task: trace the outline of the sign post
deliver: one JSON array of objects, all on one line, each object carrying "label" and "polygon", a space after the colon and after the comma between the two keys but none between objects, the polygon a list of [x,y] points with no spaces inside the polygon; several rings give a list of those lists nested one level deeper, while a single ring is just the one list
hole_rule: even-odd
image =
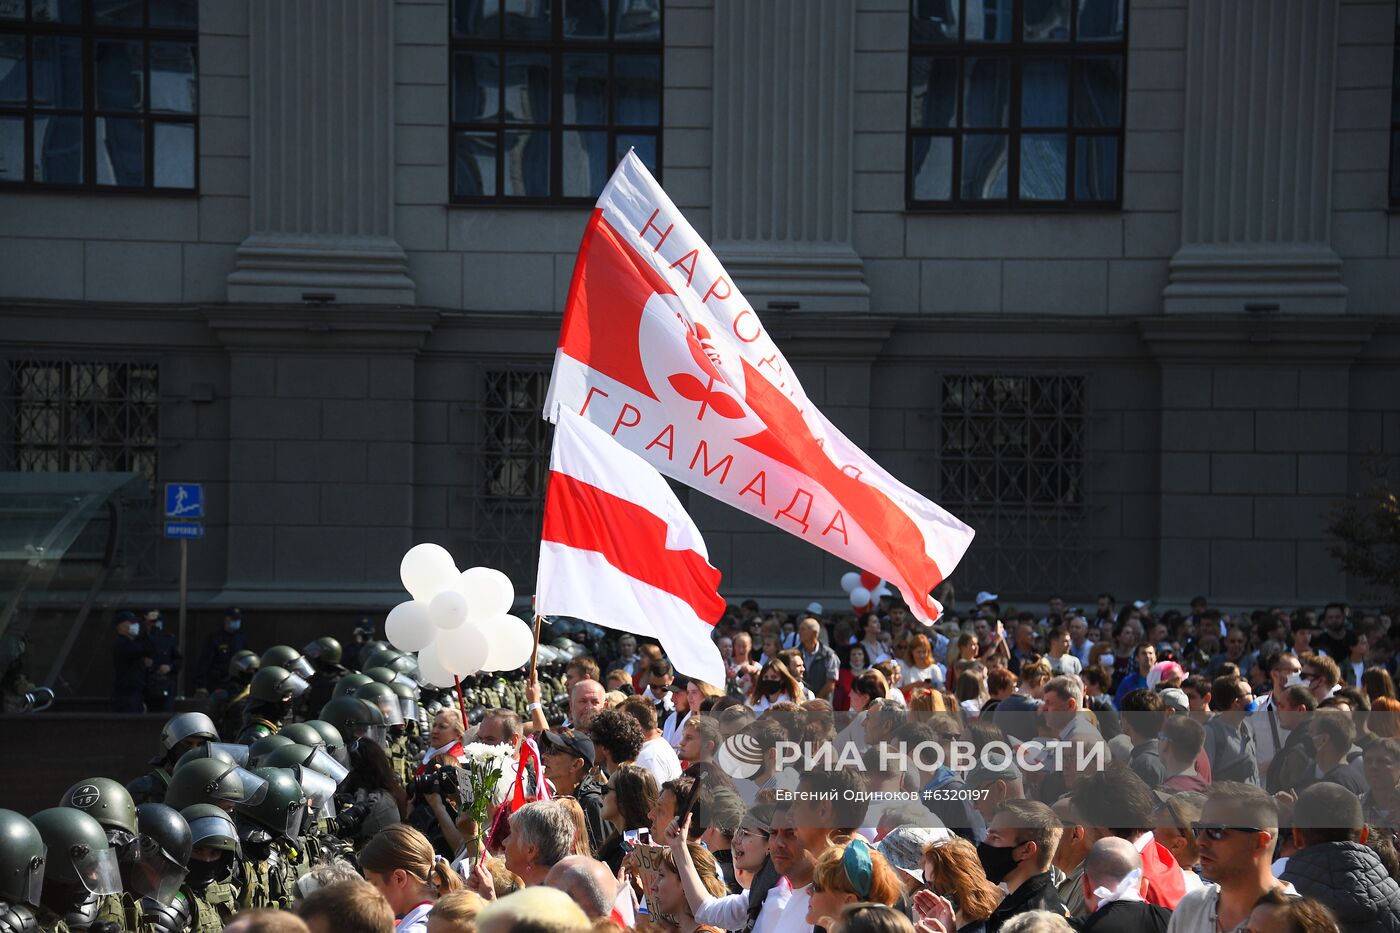
[{"label": "sign post", "polygon": [[[202,522],[205,503],[202,484],[180,483],[166,483],[164,537],[178,539],[180,548],[178,636],[181,649],[187,656],[191,656],[187,640],[188,546],[190,538],[202,538],[204,531]],[[188,665],[182,665],[177,686],[178,695],[182,698],[186,695],[186,682]]]}]

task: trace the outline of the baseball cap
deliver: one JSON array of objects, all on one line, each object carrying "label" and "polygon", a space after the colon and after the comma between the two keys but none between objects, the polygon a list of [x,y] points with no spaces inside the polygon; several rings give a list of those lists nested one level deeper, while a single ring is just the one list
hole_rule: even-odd
[{"label": "baseball cap", "polygon": [[690,681],[688,677],[679,674],[674,676],[672,682],[669,686],[670,692],[684,692],[688,689],[688,685]]},{"label": "baseball cap", "polygon": [[1168,709],[1178,712],[1189,712],[1189,702],[1184,692],[1178,688],[1172,687],[1159,691],[1159,695]]},{"label": "baseball cap", "polygon": [[998,595],[987,591],[979,591],[975,598],[975,605],[980,607],[982,605],[989,602],[995,602],[999,599]]},{"label": "baseball cap", "polygon": [[946,828],[902,825],[892,829],[877,843],[876,848],[894,868],[913,878],[923,884],[923,851],[928,845],[948,840],[952,835]]},{"label": "baseball cap", "polygon": [[820,602],[814,601],[808,604],[805,610],[807,613],[819,616],[823,615],[824,607]]},{"label": "baseball cap", "polygon": [[567,751],[578,757],[583,758],[590,768],[595,764],[595,749],[593,741],[586,734],[572,730],[562,729],[558,731],[545,731],[544,737],[547,744]]}]

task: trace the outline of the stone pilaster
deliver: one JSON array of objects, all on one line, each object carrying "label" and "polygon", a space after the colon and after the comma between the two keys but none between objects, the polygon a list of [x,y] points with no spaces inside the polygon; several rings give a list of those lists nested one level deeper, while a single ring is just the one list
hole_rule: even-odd
[{"label": "stone pilaster", "polygon": [[852,246],[854,0],[715,0],[714,77],[714,248],[756,309],[770,302],[798,302],[802,310],[863,311],[870,307],[861,260]]},{"label": "stone pilaster", "polygon": [[1284,312],[1340,313],[1346,310],[1346,289],[1341,283],[1341,260],[1330,245],[1331,175],[1337,43],[1338,0],[1193,0],[1189,7],[1181,245],[1171,261],[1169,283],[1164,293],[1166,313],[1193,312],[1236,313],[1276,308]]},{"label": "stone pilaster", "polygon": [[250,81],[252,234],[239,246],[237,266],[227,282],[231,302],[300,302],[308,299],[347,304],[413,304],[414,292],[404,252],[394,239],[393,0],[250,0]]}]

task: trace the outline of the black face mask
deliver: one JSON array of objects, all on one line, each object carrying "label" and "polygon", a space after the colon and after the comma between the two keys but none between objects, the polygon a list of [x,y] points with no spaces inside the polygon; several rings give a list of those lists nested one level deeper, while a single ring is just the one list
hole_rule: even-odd
[{"label": "black face mask", "polygon": [[766,696],[771,696],[781,692],[783,685],[781,681],[761,680],[759,686],[760,692]]},{"label": "black face mask", "polygon": [[980,842],[977,847],[977,852],[979,860],[989,881],[995,884],[1001,883],[1010,872],[1015,869],[1017,862],[1014,856],[1015,846],[1004,847],[996,846],[986,842]]},{"label": "black face mask", "polygon": [[213,861],[204,861],[192,858],[188,864],[187,880],[192,886],[200,890],[210,884],[224,880],[229,874],[232,862],[232,853],[226,853],[218,859]]}]

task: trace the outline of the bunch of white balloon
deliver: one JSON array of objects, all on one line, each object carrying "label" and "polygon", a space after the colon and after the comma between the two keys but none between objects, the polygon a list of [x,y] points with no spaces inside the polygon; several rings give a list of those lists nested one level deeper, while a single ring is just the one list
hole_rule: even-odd
[{"label": "bunch of white balloon", "polygon": [[534,644],[531,628],[509,612],[515,597],[513,585],[504,573],[484,566],[459,571],[450,553],[439,545],[426,543],[413,546],[402,559],[400,570],[402,583],[413,599],[400,604],[390,611],[385,623],[386,637],[397,649],[418,653],[419,674],[428,682],[441,687],[453,687],[456,677],[464,677],[482,670],[501,671],[518,669],[528,662]]},{"label": "bunch of white balloon", "polygon": [[882,597],[894,595],[893,590],[874,573],[851,571],[842,575],[840,584],[844,592],[849,596],[852,607],[858,611],[866,611]]}]

